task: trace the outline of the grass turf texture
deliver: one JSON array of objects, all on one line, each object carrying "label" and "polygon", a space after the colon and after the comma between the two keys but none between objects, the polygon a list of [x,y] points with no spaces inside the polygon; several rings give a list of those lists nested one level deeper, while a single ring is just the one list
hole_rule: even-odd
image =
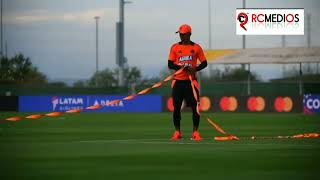
[{"label": "grass turf texture", "polygon": [[[203,114],[201,122],[201,134],[205,140],[198,142],[194,142],[189,139],[191,135],[192,122],[190,113],[183,113],[182,127],[184,139],[178,142],[173,142],[169,140],[173,130],[171,119],[171,113],[108,113],[83,113],[71,115],[65,115],[58,117],[47,117],[36,120],[25,120],[14,122],[0,120],[0,179],[54,179],[65,180],[76,179],[181,179],[187,180],[202,179],[244,179],[248,180],[265,179],[319,179],[320,138],[312,139],[260,139],[255,140],[245,139],[238,141],[214,141],[212,137],[220,135],[210,126],[205,117],[209,116],[226,131],[241,137],[290,135],[302,133],[320,132],[320,117],[297,114],[210,114]],[[9,117],[17,114],[9,113],[1,113],[0,118]]]}]

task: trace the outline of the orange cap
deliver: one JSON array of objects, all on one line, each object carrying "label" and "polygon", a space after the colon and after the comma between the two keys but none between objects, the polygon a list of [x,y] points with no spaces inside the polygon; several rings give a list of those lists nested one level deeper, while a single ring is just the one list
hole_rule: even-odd
[{"label": "orange cap", "polygon": [[191,33],[192,30],[190,25],[186,24],[184,24],[180,26],[178,31],[175,33],[183,33],[181,34],[187,33]]}]

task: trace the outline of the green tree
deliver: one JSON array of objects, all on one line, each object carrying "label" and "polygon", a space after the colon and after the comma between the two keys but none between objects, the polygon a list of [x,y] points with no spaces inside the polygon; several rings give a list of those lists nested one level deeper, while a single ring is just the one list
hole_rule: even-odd
[{"label": "green tree", "polygon": [[88,81],[84,80],[79,80],[73,83],[73,87],[78,88],[83,88],[88,87]]},{"label": "green tree", "polygon": [[25,58],[22,54],[18,54],[11,59],[12,63],[12,69],[13,73],[12,74],[15,81],[19,83],[22,83],[27,77],[26,75],[33,69],[32,64],[29,58]]},{"label": "green tree", "polygon": [[[127,67],[123,69],[124,83],[129,85],[133,83],[140,84],[141,82],[141,72],[139,68],[137,67]],[[114,72],[114,76],[116,80],[118,80],[119,68],[115,68],[113,72]]]},{"label": "green tree", "polygon": [[[108,68],[107,68],[103,70],[95,73],[87,82],[82,80],[76,81],[73,85],[73,87],[83,88],[84,87],[97,87],[101,88],[110,87],[116,87],[118,84],[118,75],[119,70],[120,69],[116,68],[112,70]],[[124,68],[123,73],[124,77],[124,81],[126,85],[130,86],[133,84],[137,85],[141,83],[141,71],[136,67],[127,67],[129,68]]]},{"label": "green tree", "polygon": [[162,80],[163,79],[166,78],[168,76],[174,72],[174,71],[169,69],[168,66],[163,67],[160,71],[159,76]]},{"label": "green tree", "polygon": [[56,81],[58,82],[51,82],[47,84],[48,87],[59,88],[66,88],[67,86],[67,84],[66,83],[61,81]]},{"label": "green tree", "polygon": [[39,72],[37,68],[32,65],[32,63],[28,57],[26,57],[22,54],[18,54],[11,58],[5,57],[1,57],[0,77],[0,81],[5,82],[7,82],[19,84],[43,84],[47,83],[47,79],[45,75],[43,73]]},{"label": "green tree", "polygon": [[242,68],[237,68],[233,69],[229,69],[222,73],[221,76],[220,80],[223,81],[237,81],[246,80],[248,79],[248,75],[250,76],[250,80],[253,81],[259,81],[259,77],[254,73],[253,72],[249,72],[246,70]]},{"label": "green tree", "polygon": [[107,87],[111,87],[115,86],[116,82],[116,80],[114,72],[108,68],[107,68],[103,70],[95,73],[90,79],[89,82],[89,86],[92,87],[98,87],[102,88]]},{"label": "green tree", "polygon": [[140,83],[141,79],[141,71],[136,67],[130,67],[132,68],[127,68],[125,74],[125,82],[129,83],[127,84],[136,83],[136,84]]},{"label": "green tree", "polygon": [[0,63],[0,79],[2,82],[7,81],[12,81],[14,80],[12,74],[12,63],[9,58],[5,57],[2,57]]},{"label": "green tree", "polygon": [[24,80],[23,80],[22,84],[34,84],[32,85],[39,84],[46,84],[48,83],[46,75],[43,74],[39,72],[37,68],[36,67],[32,67],[25,76]]},{"label": "green tree", "polygon": [[216,69],[215,70],[211,70],[211,74],[215,74],[209,77],[208,76],[203,78],[204,81],[208,80],[209,81],[244,81],[248,79],[248,75],[250,76],[250,80],[253,81],[260,81],[260,77],[255,73],[254,72],[250,72],[246,70],[241,67],[236,68],[232,68],[229,66],[225,66],[224,70]]},{"label": "green tree", "polygon": [[300,74],[300,70],[298,66],[296,65],[291,64],[285,65],[286,69],[284,72],[283,77],[271,80],[272,82],[291,81],[297,81],[301,79],[302,80],[305,82],[318,82],[320,81],[320,77],[319,68],[318,64],[315,64],[310,63],[306,64],[303,64],[302,68],[301,77]]}]

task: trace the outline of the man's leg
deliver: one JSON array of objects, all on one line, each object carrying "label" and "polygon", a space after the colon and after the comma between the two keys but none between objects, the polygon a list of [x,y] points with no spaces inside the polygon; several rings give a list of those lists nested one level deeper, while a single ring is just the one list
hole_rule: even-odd
[{"label": "man's leg", "polygon": [[198,114],[197,107],[197,103],[196,105],[192,105],[193,119],[193,128],[192,139],[198,141],[202,140],[202,137],[201,137],[199,132],[198,131],[200,119],[200,114]]},{"label": "man's leg", "polygon": [[172,93],[174,109],[173,114],[173,122],[175,127],[175,131],[171,139],[175,141],[178,140],[182,138],[182,134],[180,130],[181,112],[181,107],[183,99],[183,88],[181,88],[181,82],[177,81],[176,81],[175,85],[174,85]]},{"label": "man's leg", "polygon": [[199,101],[199,92],[197,88],[195,88],[197,98],[196,96],[195,98],[195,93],[194,95],[191,83],[188,84],[190,84],[188,88],[188,94],[187,98],[191,107],[193,115],[192,120],[193,118],[193,128],[192,139],[198,141],[202,140],[202,139],[198,131],[200,120],[200,112],[197,110]]},{"label": "man's leg", "polygon": [[200,120],[200,116],[197,111],[197,105],[192,105],[191,109],[192,107],[193,118],[192,116],[193,120],[193,131],[198,131]]},{"label": "man's leg", "polygon": [[183,96],[181,90],[179,89],[179,85],[177,82],[174,88],[173,86],[173,93],[172,93],[174,109],[173,114],[173,121],[176,131],[180,131],[181,112],[181,108],[183,100]]},{"label": "man's leg", "polygon": [[193,131],[197,131],[199,127],[200,117],[200,115],[198,111],[197,110],[198,103],[197,100],[199,100],[199,92],[197,88],[195,88],[196,94],[197,97],[196,98],[192,88],[191,84],[190,82],[186,88],[187,92],[187,96],[186,98],[187,102],[191,108],[192,110],[193,127]]}]

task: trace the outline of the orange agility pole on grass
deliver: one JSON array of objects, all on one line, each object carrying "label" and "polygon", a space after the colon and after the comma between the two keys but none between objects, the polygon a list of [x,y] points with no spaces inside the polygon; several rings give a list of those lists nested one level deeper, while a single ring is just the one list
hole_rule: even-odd
[{"label": "orange agility pole on grass", "polygon": [[207,118],[208,122],[219,132],[228,136],[218,136],[213,138],[218,141],[234,140],[238,140],[240,139],[236,136],[229,134],[228,134],[219,126],[215,123],[209,118]]},{"label": "orange agility pole on grass", "polygon": [[315,138],[320,137],[320,134],[316,133],[309,133],[305,134],[301,134],[293,135],[292,138]]},{"label": "orange agility pole on grass", "polygon": [[215,123],[209,118],[207,118],[208,122],[219,132],[223,134],[227,134],[222,128]]},{"label": "orange agility pole on grass", "polygon": [[239,140],[239,138],[233,135],[228,135],[230,136],[217,136],[213,138],[218,141],[235,140]]},{"label": "orange agility pole on grass", "polygon": [[33,114],[35,115],[31,115],[24,118],[31,119],[37,119],[43,116],[44,115],[38,114]]},{"label": "orange agility pole on grass", "polygon": [[[70,110],[63,112],[52,112],[45,114],[34,114],[23,117],[18,116],[6,118],[3,120],[14,121],[18,121],[24,119],[38,119],[45,116],[54,117],[62,115],[60,114],[69,113],[78,113],[82,112],[83,109],[70,109],[72,110]],[[168,82],[169,80],[173,79],[174,76],[182,72],[184,68],[184,67],[180,69],[172,74],[168,76],[162,81],[155,83],[153,86],[140,91],[138,94],[133,94],[126,97],[121,100],[129,100],[133,99],[139,95],[142,95],[147,93],[153,89],[160,87],[161,87],[164,82]],[[102,108],[103,106],[104,105],[97,104],[99,105],[93,105],[85,108],[83,108],[87,110],[94,110]],[[121,99],[115,99],[109,102],[105,105],[104,106],[109,105],[116,104],[118,104],[119,103]]]},{"label": "orange agility pole on grass", "polygon": [[11,117],[9,118],[4,119],[10,121],[16,121],[24,119],[21,117]]}]

